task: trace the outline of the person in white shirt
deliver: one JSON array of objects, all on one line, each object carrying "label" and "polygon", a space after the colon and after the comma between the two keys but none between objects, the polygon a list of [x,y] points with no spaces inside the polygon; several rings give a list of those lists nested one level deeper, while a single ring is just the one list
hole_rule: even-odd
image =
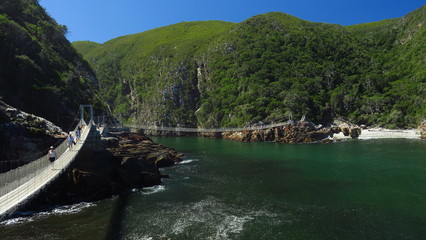
[{"label": "person in white shirt", "polygon": [[49,151],[48,154],[48,155],[50,162],[54,162],[56,158],[56,152],[54,148],[52,147],[54,146],[51,146]]}]

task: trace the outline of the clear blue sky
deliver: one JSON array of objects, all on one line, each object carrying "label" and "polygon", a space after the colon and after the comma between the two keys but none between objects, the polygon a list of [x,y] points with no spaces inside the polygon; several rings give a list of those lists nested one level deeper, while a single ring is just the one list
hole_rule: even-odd
[{"label": "clear blue sky", "polygon": [[401,17],[425,4],[425,0],[297,0],[166,0],[40,0],[39,2],[58,23],[67,26],[69,30],[68,39],[72,41],[88,40],[101,43],[120,36],[136,33],[185,21],[222,20],[232,22],[240,22],[250,17],[260,14],[277,11],[287,13],[302,19],[311,21],[349,25],[378,21],[391,18]]}]

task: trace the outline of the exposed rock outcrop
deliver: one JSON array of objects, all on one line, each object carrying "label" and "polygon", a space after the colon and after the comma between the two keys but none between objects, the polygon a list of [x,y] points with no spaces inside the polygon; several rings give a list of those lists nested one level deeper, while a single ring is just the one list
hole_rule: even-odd
[{"label": "exposed rock outcrop", "polygon": [[[10,169],[29,162],[37,158],[41,154],[47,153],[47,149],[52,145],[58,144],[62,139],[66,137],[66,133],[62,129],[51,122],[41,117],[24,112],[1,101],[0,102],[0,161],[9,161],[9,164],[3,164],[0,172],[9,170]],[[9,168],[2,168],[6,166]]]},{"label": "exposed rock outcrop", "polygon": [[[314,124],[310,122],[292,122],[287,124],[283,126],[277,127],[261,130],[247,131],[237,132],[226,132],[222,133],[221,138],[232,140],[246,142],[265,142],[296,143],[308,143],[322,141],[326,141],[332,137],[334,133],[340,133],[341,129],[337,127],[321,128],[316,128]],[[354,137],[358,137],[361,132],[354,128],[348,128],[344,130],[348,132],[346,133]]]},{"label": "exposed rock outcrop", "polygon": [[424,121],[423,121],[419,128],[420,136],[421,139],[426,139],[426,120]]},{"label": "exposed rock outcrop", "polygon": [[361,134],[361,128],[357,126],[353,126],[349,124],[345,123],[340,125],[339,126],[340,130],[344,135],[345,136],[349,136],[353,138],[358,138]]},{"label": "exposed rock outcrop", "polygon": [[[259,130],[245,130],[237,132],[201,132],[197,135],[199,136],[210,138],[220,138],[237,141],[248,142],[269,142],[292,143],[309,143],[321,141],[330,143],[334,134],[343,133],[344,136],[349,136],[353,138],[358,138],[361,134],[361,129],[358,125],[342,124],[338,126],[333,125],[328,127],[324,127],[321,125],[316,126],[314,123],[307,121],[288,121],[287,124],[277,127],[268,128]],[[160,131],[156,132],[149,131],[148,134],[158,136],[160,132],[162,136],[193,136],[197,134],[193,132],[189,133],[181,132],[177,133],[175,132]]]},{"label": "exposed rock outcrop", "polygon": [[118,194],[127,192],[135,188],[141,188],[161,184],[161,179],[169,177],[161,173],[159,168],[170,166],[178,162],[182,161],[182,155],[176,152],[175,150],[154,142],[149,138],[142,134],[126,132],[117,132],[102,141],[108,148],[103,151],[93,151],[90,149],[83,149],[71,167],[69,172],[63,176],[57,181],[43,194],[39,198],[33,205],[37,206],[49,204],[67,204],[79,201],[94,201],[109,197]]},{"label": "exposed rock outcrop", "polygon": [[[172,165],[178,162],[182,161],[179,154],[173,149],[155,143],[149,138],[141,134],[126,132],[121,132],[117,133],[113,133],[114,137],[103,138],[104,142],[110,155],[104,159],[110,162],[109,166],[101,172],[98,172],[96,168],[87,168],[94,172],[91,174],[85,174],[81,175],[82,171],[80,170],[72,172],[74,180],[77,173],[81,180],[91,184],[85,184],[84,187],[96,186],[95,182],[99,179],[103,182],[102,177],[107,180],[102,187],[98,186],[87,191],[92,192],[99,189],[106,188],[111,192],[108,194],[115,194],[133,188],[139,188],[161,184],[161,178],[169,177],[160,173],[159,168]],[[79,185],[79,182],[73,181],[73,184]],[[104,165],[106,164],[98,163],[96,165]]]}]

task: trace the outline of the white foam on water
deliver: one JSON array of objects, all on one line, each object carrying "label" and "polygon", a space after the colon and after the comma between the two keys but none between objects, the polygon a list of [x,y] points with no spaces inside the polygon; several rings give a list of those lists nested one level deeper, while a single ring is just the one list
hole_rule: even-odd
[{"label": "white foam on water", "polygon": [[39,212],[27,217],[18,217],[10,219],[0,222],[0,225],[5,225],[5,226],[25,223],[32,222],[36,219],[34,218],[52,215],[65,215],[78,213],[84,209],[91,207],[96,205],[93,203],[88,203],[84,202],[82,203],[78,203],[78,204],[62,206],[51,210],[49,211]]},{"label": "white foam on water", "polygon": [[4,221],[0,222],[0,225],[7,226],[19,224],[26,223],[34,221],[35,220],[31,217],[18,217],[16,218],[8,219]]},{"label": "white foam on water", "polygon": [[156,237],[150,236],[140,236],[136,234],[133,235],[135,236],[128,236],[124,239],[135,240],[151,240],[158,239],[167,240],[171,240],[171,238],[169,238],[164,235],[154,236]]},{"label": "white foam on water", "polygon": [[189,227],[192,223],[193,220],[189,219],[181,218],[172,226],[172,233],[177,235],[183,233],[187,227]]},{"label": "white foam on water", "polygon": [[175,235],[183,234],[188,228],[194,225],[203,224],[208,224],[209,226],[216,223],[222,212],[222,207],[217,201],[212,198],[208,198],[192,204],[185,206],[181,209],[179,211],[178,215],[178,219],[174,223],[171,228],[172,229],[171,233]]},{"label": "white foam on water", "polygon": [[48,212],[43,212],[39,214],[36,214],[41,216],[54,214],[55,215],[65,215],[74,214],[79,212],[82,211],[82,210],[96,205],[95,203],[91,203],[83,202],[78,204],[62,206],[54,209]]},{"label": "white foam on water", "polygon": [[140,237],[138,236],[136,237],[132,237],[129,239],[136,240],[152,240],[155,238],[148,236],[144,236]]},{"label": "white foam on water", "polygon": [[236,234],[241,233],[244,229],[244,224],[249,221],[254,219],[253,217],[247,216],[240,217],[233,215],[229,216],[226,216],[224,220],[220,223],[218,224],[215,238],[218,239],[229,239],[231,233],[232,234]]},{"label": "white foam on water", "polygon": [[194,162],[198,162],[200,160],[198,159],[187,159],[189,160],[184,160],[176,164],[183,165],[181,164],[186,164]]},{"label": "white foam on water", "polygon": [[239,211],[235,212],[231,206],[227,206],[214,198],[208,198],[184,207],[183,209],[180,209],[179,218],[172,224],[171,231],[172,235],[182,235],[190,228],[197,226],[201,227],[200,232],[201,231],[208,235],[203,237],[209,239],[230,239],[235,236],[232,234],[240,234],[244,229],[244,225],[248,222],[255,219],[259,213],[244,213]]},{"label": "white foam on water", "polygon": [[166,190],[166,187],[163,185],[155,185],[157,186],[143,188],[141,191],[142,194],[145,195],[149,195],[164,191]]}]

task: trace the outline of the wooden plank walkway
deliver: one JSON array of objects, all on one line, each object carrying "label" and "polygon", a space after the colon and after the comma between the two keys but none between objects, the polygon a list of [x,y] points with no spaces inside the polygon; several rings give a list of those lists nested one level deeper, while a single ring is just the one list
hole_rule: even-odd
[{"label": "wooden plank walkway", "polygon": [[76,157],[79,152],[83,146],[86,140],[89,135],[91,128],[91,124],[83,129],[81,138],[77,144],[73,146],[72,150],[68,149],[55,161],[47,166],[36,175],[31,178],[27,181],[8,193],[0,197],[0,219],[8,214],[12,213],[20,206],[24,204],[59,176],[70,164]]}]

